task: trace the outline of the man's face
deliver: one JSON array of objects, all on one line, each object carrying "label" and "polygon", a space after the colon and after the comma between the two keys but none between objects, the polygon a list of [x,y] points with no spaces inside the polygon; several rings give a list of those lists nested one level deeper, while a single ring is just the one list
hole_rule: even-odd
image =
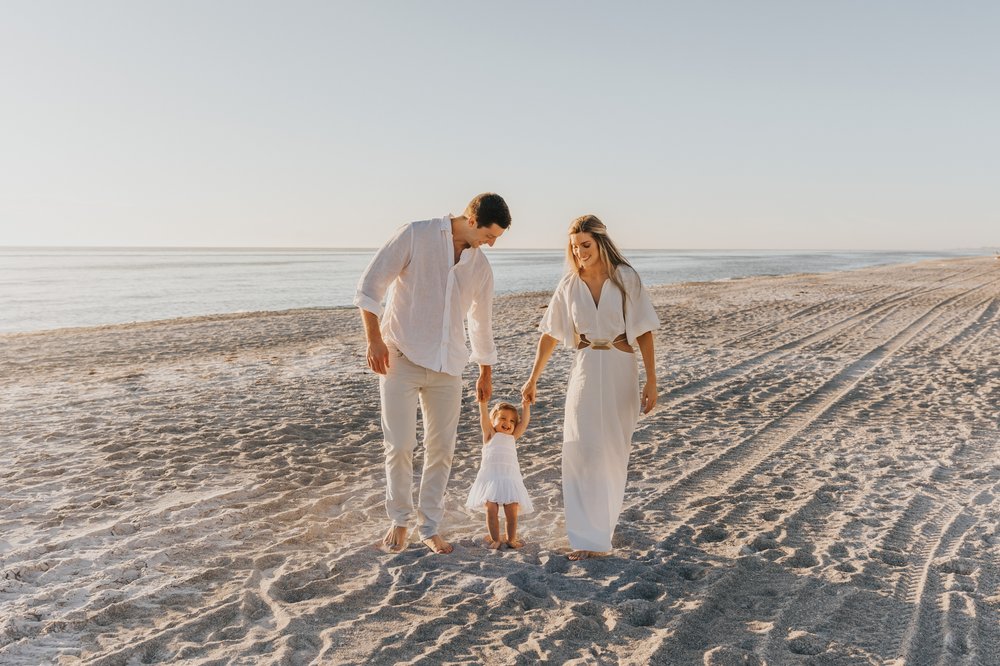
[{"label": "man's face", "polygon": [[484,244],[488,245],[492,247],[497,239],[505,232],[505,229],[494,223],[488,227],[476,227],[474,221],[470,221],[473,226],[472,233],[472,238],[470,242],[471,247],[477,248]]}]

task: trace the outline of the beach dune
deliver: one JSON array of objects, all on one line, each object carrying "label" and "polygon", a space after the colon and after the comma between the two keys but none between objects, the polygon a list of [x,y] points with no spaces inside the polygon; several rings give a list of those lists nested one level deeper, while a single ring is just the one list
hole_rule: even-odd
[{"label": "beach dune", "polygon": [[[524,549],[493,552],[482,545],[483,515],[463,507],[481,447],[470,366],[444,529],[455,553],[437,556],[418,543],[390,556],[373,547],[387,528],[377,380],[365,367],[363,337],[356,309],[241,314],[0,336],[0,664],[265,663],[402,663],[907,664],[998,664],[1000,655],[1000,263],[985,256],[843,272],[672,285],[650,289],[663,325],[656,334],[660,403],[638,423],[613,557],[567,562],[559,476],[563,394],[571,352],[557,351],[539,387],[540,397],[518,455],[537,512],[523,518]],[[494,399],[516,400],[531,365],[546,293],[497,298]]]}]

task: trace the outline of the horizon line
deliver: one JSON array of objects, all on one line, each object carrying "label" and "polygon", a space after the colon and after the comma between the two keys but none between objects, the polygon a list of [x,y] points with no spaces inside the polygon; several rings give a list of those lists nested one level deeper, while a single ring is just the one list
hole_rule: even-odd
[{"label": "horizon line", "polygon": [[[0,245],[0,250],[135,250],[190,251],[222,250],[229,251],[292,251],[297,252],[320,251],[376,251],[382,246],[256,246],[222,245],[218,246],[200,245]],[[691,247],[633,248],[625,247],[622,251],[664,251],[687,252],[723,251],[774,252],[938,252],[961,251],[979,251],[996,252],[1000,251],[1000,245],[994,246],[907,249],[901,248],[852,248],[848,247],[830,248],[814,248],[802,247],[790,248],[768,247]],[[519,251],[540,252],[562,251],[566,248],[552,248],[534,247],[532,248],[487,248],[485,252],[515,252]]]}]

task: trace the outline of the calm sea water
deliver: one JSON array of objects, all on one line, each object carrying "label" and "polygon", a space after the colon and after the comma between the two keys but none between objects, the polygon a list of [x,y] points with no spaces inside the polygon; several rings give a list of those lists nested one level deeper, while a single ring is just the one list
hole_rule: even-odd
[{"label": "calm sea water", "polygon": [[[149,320],[220,313],[350,305],[358,279],[375,250],[201,249],[0,249],[0,332],[4,333]],[[644,250],[625,252],[647,285],[714,280],[760,275],[845,270],[875,265],[912,262],[930,258],[968,256],[974,252],[948,252],[686,251]],[[564,270],[562,251],[489,249],[488,255],[494,268],[497,293],[551,290]]]}]

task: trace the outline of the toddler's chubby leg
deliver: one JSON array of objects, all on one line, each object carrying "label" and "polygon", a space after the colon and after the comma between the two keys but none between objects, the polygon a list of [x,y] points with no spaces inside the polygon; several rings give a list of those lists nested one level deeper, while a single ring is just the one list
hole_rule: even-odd
[{"label": "toddler's chubby leg", "polygon": [[504,510],[506,525],[506,544],[511,548],[517,549],[523,547],[524,543],[517,535],[517,528],[519,507],[519,503],[510,503],[504,505]]},{"label": "toddler's chubby leg", "polygon": [[489,548],[495,550],[501,548],[503,542],[500,535],[499,518],[499,505],[494,502],[486,502],[487,524],[488,533],[485,540]]}]

